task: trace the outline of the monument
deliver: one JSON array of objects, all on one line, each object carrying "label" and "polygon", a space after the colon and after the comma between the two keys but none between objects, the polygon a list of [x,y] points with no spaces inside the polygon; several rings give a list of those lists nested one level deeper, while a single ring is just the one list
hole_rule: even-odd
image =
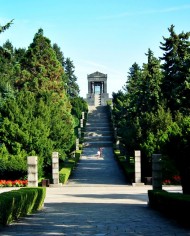
[{"label": "monument", "polygon": [[107,74],[105,74],[101,73],[97,71],[93,73],[88,75],[87,74],[88,86],[88,92],[86,100],[89,106],[103,106],[107,105],[107,101],[112,100],[109,98],[109,94],[107,92]]}]

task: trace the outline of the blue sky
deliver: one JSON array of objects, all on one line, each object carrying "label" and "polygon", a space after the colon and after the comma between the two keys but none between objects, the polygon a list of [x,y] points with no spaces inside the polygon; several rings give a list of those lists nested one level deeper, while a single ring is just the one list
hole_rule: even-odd
[{"label": "blue sky", "polygon": [[0,35],[0,46],[8,39],[12,42],[13,46],[17,48],[19,47],[26,48],[30,45],[36,32],[41,28],[44,30],[44,36],[48,37],[52,43],[57,43],[63,52],[65,57],[69,57],[73,62],[75,66],[75,75],[77,76],[82,98],[87,96],[87,75],[97,71],[107,74],[108,78],[108,92],[111,98],[112,92],[118,92],[126,82],[129,69],[135,61],[141,66],[148,61],[145,55],[149,48],[153,51],[156,57],[162,56],[162,52],[159,48],[161,42],[163,42],[163,36],[167,37],[169,25],[174,24],[176,33],[186,32],[190,31],[190,0],[11,0],[0,0],[0,25],[3,25],[14,18],[14,24],[5,32]]}]

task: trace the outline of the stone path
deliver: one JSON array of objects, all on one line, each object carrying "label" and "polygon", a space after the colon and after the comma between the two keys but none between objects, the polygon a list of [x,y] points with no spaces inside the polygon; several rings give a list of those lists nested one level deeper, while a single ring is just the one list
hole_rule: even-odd
[{"label": "stone path", "polygon": [[[190,235],[190,230],[182,228],[176,222],[166,218],[159,213],[149,208],[147,204],[148,199],[147,194],[148,189],[152,189],[152,186],[148,185],[135,187],[127,184],[124,177],[115,162],[111,151],[109,147],[104,149],[102,158],[97,159],[95,148],[83,155],[76,170],[68,184],[59,188],[47,188],[47,195],[45,201],[44,209],[37,213],[21,219],[7,227],[0,229],[0,235],[5,236],[11,235],[18,236],[31,235],[29,236],[42,235],[62,235],[73,236],[84,235],[88,236],[93,235],[101,236],[105,235],[116,236],[156,236],[181,236]],[[164,187],[169,191],[181,191],[181,187]]]},{"label": "stone path", "polygon": [[[109,127],[106,123],[106,117],[101,113],[102,109],[98,111],[93,111],[89,125],[87,128],[86,146],[77,168],[66,185],[58,188],[51,187],[47,188],[47,193],[43,210],[21,219],[6,227],[0,228],[0,236],[8,236],[12,235],[17,236],[55,235],[78,236],[80,235],[87,236],[95,235],[100,236],[108,235],[113,236],[183,236],[190,235],[190,229],[184,229],[175,222],[165,217],[158,212],[154,211],[148,207],[148,200],[147,191],[153,187],[149,185],[135,187],[128,184],[125,179],[114,158],[110,140],[110,134]],[[97,152],[100,142],[103,147],[103,157],[97,158]],[[174,187],[164,187],[169,191],[181,192],[181,187]],[[11,190],[6,188],[1,188],[0,192]],[[100,123],[98,118],[102,118]]]}]

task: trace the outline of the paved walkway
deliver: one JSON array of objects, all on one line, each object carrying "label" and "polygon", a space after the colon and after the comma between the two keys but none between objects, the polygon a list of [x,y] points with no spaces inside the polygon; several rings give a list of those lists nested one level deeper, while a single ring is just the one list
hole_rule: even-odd
[{"label": "paved walkway", "polygon": [[[47,195],[45,201],[44,209],[37,213],[21,219],[17,222],[6,227],[0,229],[0,235],[5,236],[12,235],[16,236],[29,235],[62,235],[73,236],[84,235],[88,236],[93,235],[102,236],[104,235],[117,236],[181,236],[190,235],[190,230],[180,227],[176,222],[164,217],[164,216],[148,207],[147,203],[148,199],[147,194],[147,190],[152,188],[152,186],[148,186],[134,187],[126,183],[124,177],[115,162],[113,156],[112,149],[107,147],[103,151],[103,157],[98,159],[96,155],[96,149],[85,149],[85,152],[77,168],[68,184],[59,188],[47,188]],[[181,187],[167,187],[166,190],[171,191],[181,191]]]}]

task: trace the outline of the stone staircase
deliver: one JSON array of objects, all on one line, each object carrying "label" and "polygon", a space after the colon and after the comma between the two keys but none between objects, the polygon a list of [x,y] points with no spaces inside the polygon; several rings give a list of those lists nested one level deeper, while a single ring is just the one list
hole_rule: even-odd
[{"label": "stone staircase", "polygon": [[87,119],[86,128],[84,134],[84,147],[113,147],[112,132],[108,115],[107,107],[105,106],[89,106],[88,121]]}]

